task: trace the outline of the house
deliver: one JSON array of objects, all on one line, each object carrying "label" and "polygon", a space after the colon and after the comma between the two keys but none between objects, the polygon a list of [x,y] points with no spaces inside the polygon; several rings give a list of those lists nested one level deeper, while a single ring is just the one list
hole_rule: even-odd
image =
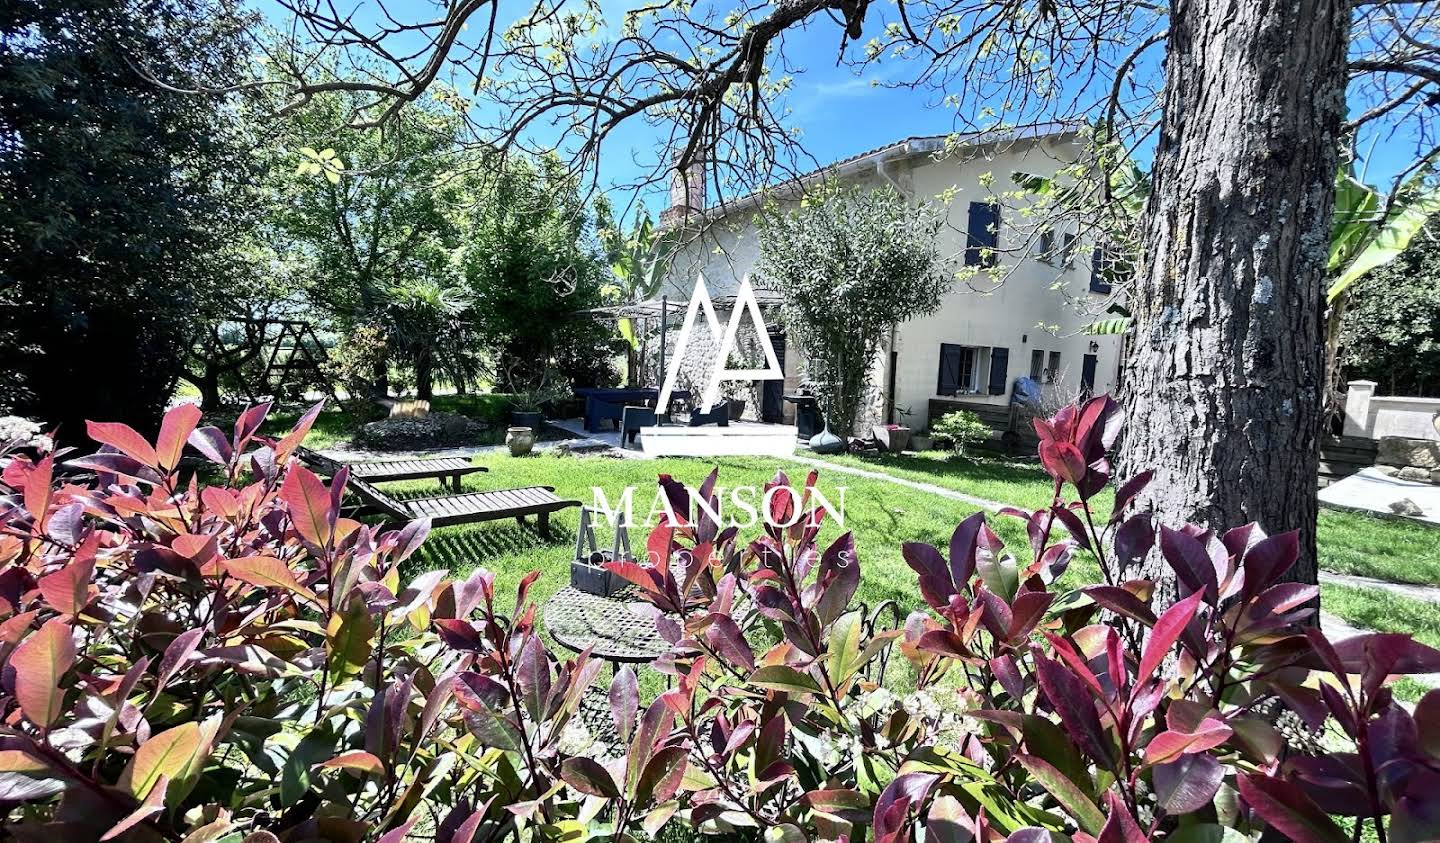
[{"label": "house", "polygon": [[[698,274],[702,275],[725,320],[725,300],[747,274],[762,292],[767,284],[757,269],[759,242],[754,219],[762,201],[796,202],[802,187],[828,177],[867,188],[890,184],[913,201],[949,199],[949,223],[941,231],[945,253],[963,257],[963,263],[995,270],[956,283],[937,312],[896,324],[872,371],[872,393],[855,433],[864,433],[872,423],[902,422],[918,429],[945,412],[959,408],[976,410],[995,425],[1004,424],[1017,377],[1030,377],[1042,385],[1042,398],[1055,406],[1080,394],[1113,391],[1118,385],[1121,338],[1082,333],[1107,305],[1110,289],[1094,266],[1093,247],[1075,231],[1040,229],[1014,206],[998,203],[995,192],[1011,189],[1011,173],[1052,174],[1082,153],[1081,142],[1070,128],[1055,128],[969,137],[910,137],[832,164],[773,190],[707,207],[702,178],[676,179],[662,222],[686,234],[671,260],[664,292],[671,303],[688,299]],[[746,415],[768,421],[792,421],[795,406],[782,398],[803,386],[803,350],[785,342],[778,315],[765,318],[786,373],[785,382],[760,385]]]}]

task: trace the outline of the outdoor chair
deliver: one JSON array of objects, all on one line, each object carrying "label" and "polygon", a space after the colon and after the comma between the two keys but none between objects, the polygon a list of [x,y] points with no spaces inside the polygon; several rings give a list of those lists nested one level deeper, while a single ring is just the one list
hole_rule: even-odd
[{"label": "outdoor chair", "polygon": [[582,505],[580,501],[559,499],[554,493],[554,487],[537,486],[461,494],[401,501],[390,497],[365,480],[352,478],[348,486],[371,508],[380,512],[393,524],[397,525],[428,517],[433,527],[515,518],[518,523],[525,524],[527,516],[536,516],[536,529],[542,538],[549,538],[549,515],[553,512]]},{"label": "outdoor chair", "polygon": [[721,401],[706,411],[695,410],[691,412],[688,424],[691,428],[709,424],[714,424],[720,427],[728,427],[730,416],[730,406],[728,401]]},{"label": "outdoor chair", "polygon": [[315,470],[328,476],[333,476],[343,464],[349,466],[350,478],[365,480],[373,483],[434,478],[438,480],[442,488],[449,488],[458,493],[462,491],[462,478],[469,474],[489,471],[486,467],[476,465],[467,457],[415,458],[342,463],[301,445],[296,451],[302,461]]},{"label": "outdoor chair", "polygon": [[642,428],[668,423],[672,420],[668,413],[658,413],[655,408],[644,406],[626,406],[623,411],[620,431],[622,447],[629,447],[634,445],[637,436]]}]

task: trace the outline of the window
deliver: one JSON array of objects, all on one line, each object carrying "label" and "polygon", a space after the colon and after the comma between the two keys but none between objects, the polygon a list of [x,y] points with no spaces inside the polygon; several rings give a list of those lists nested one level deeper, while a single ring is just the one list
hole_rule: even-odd
[{"label": "window", "polygon": [[964,259],[964,265],[991,268],[998,264],[998,233],[1000,221],[1000,208],[997,204],[982,202],[970,202],[967,228],[967,242]]},{"label": "window", "polygon": [[1090,291],[1102,294],[1110,294],[1113,288],[1112,281],[1121,270],[1119,263],[1113,250],[1098,245],[1092,252],[1092,266],[1089,287]]},{"label": "window", "polygon": [[1068,269],[1074,267],[1075,251],[1078,238],[1073,234],[1065,234],[1063,240],[1063,247],[1061,253],[1061,264]]},{"label": "window", "polygon": [[1045,383],[1054,383],[1058,381],[1060,375],[1061,357],[1061,353],[1057,351],[1053,351],[1049,353],[1049,364],[1045,373]]},{"label": "window", "polygon": [[1037,243],[1037,259],[1048,265],[1054,265],[1056,256],[1056,235],[1054,231],[1048,228],[1040,231]]},{"label": "window", "polygon": [[949,344],[941,344],[937,382],[937,394],[944,395],[970,394],[978,391],[979,348]]},{"label": "window", "polygon": [[1037,382],[1041,382],[1045,367],[1045,351],[1036,349],[1032,351],[1030,363],[1030,367],[1029,378]]}]

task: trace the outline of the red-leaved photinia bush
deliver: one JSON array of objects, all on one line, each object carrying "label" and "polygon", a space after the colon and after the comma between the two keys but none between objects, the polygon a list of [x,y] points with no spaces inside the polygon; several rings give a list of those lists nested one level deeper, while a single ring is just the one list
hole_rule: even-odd
[{"label": "red-leaved photinia bush", "polygon": [[[1440,670],[1440,653],[1397,635],[1368,635],[1332,645],[1304,622],[1316,589],[1282,581],[1298,552],[1293,534],[1160,528],[1131,504],[1147,477],[1119,489],[1113,514],[1095,513],[1087,502],[1110,481],[1107,454],[1120,429],[1113,402],[1101,397],[1040,424],[1042,462],[1057,484],[1053,508],[1004,514],[1024,520],[1028,545],[1008,551],[980,513],[959,524],[947,548],[908,543],[902,553],[918,577],[917,608],[897,630],[878,629],[853,603],[862,572],[851,533],[819,545],[825,514],[809,500],[814,480],[775,497],[762,535],[748,540],[713,519],[715,473],[697,490],[709,508],[666,475],[660,481],[679,517],[651,533],[646,548],[667,565],[614,564],[643,593],[673,649],[653,666],[671,677],[669,689],[646,701],[631,669],[602,684],[594,658],[558,659],[542,640],[526,576],[512,600],[483,569],[458,582],[435,570],[402,583],[397,567],[425,540],[425,523],[386,533],[341,515],[345,476],[326,484],[292,459],[318,407],[279,441],[256,435],[267,408],[247,410],[231,435],[202,427],[193,408],[172,410],[154,444],[122,425],[91,425],[102,451],[67,464],[92,472],[84,482],[54,482],[54,456],[13,456],[0,477],[0,652],[4,659],[0,739],[0,831],[24,840],[429,841],[644,839],[672,826],[742,840],[1111,841],[1350,840],[1362,822],[1391,842],[1440,837],[1440,692],[1407,711],[1385,686],[1391,675]],[[1155,606],[1154,584],[1113,575],[1157,548],[1174,572],[1180,599]],[[1055,582],[1075,554],[1093,554],[1111,582],[1059,591]],[[177,468],[186,442],[210,461],[214,481],[205,485]]]}]

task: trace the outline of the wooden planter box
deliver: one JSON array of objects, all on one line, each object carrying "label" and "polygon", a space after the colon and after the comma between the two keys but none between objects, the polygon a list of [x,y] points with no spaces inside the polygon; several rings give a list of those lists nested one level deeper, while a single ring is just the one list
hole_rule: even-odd
[{"label": "wooden planter box", "polygon": [[604,597],[610,597],[620,592],[628,585],[627,581],[602,567],[607,562],[614,561],[611,551],[595,551],[586,558],[571,560],[571,586],[581,591]]},{"label": "wooden planter box", "polygon": [[872,436],[881,447],[890,453],[902,453],[910,444],[912,433],[911,429],[907,427],[892,428],[882,425],[872,426]]}]

